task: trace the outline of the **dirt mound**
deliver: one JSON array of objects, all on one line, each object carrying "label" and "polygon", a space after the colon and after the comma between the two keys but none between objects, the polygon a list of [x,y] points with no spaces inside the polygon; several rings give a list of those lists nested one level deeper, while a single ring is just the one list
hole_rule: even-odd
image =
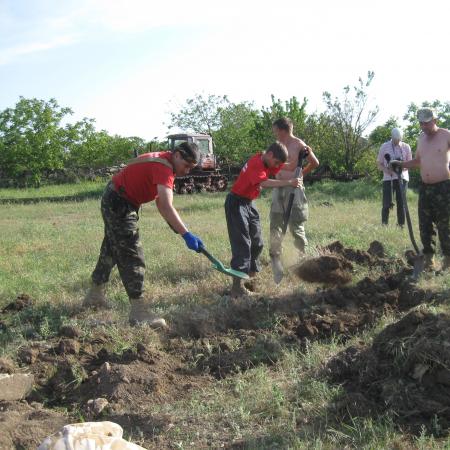
[{"label": "dirt mound", "polygon": [[321,251],[325,253],[330,253],[342,256],[347,260],[354,263],[371,267],[379,266],[380,267],[403,266],[403,262],[398,259],[394,259],[386,258],[384,247],[382,243],[376,240],[371,242],[367,251],[358,249],[346,248],[340,241],[336,241],[326,246],[321,248]]},{"label": "dirt mound", "polygon": [[342,285],[350,282],[352,278],[351,273],[353,267],[351,263],[341,256],[327,255],[308,259],[295,268],[294,273],[300,278],[308,282],[317,282],[321,283]]},{"label": "dirt mound", "polygon": [[388,326],[376,336],[371,347],[357,346],[350,347],[328,363],[327,370],[328,377],[334,382],[343,383],[346,393],[335,405],[341,414],[376,414],[391,411],[394,419],[400,426],[410,428],[413,432],[420,433],[423,426],[436,435],[446,434],[450,424],[450,314],[437,314],[418,310],[410,313],[398,322]]},{"label": "dirt mound", "polygon": [[61,413],[45,409],[40,403],[34,403],[30,404],[19,402],[0,402],[0,449],[31,449],[35,448],[49,435],[57,431],[63,426],[67,424],[68,418]]},{"label": "dirt mound", "polygon": [[309,307],[300,311],[297,317],[286,318],[286,326],[294,331],[296,336],[301,339],[317,339],[326,338],[333,335],[343,338],[351,336],[367,327],[374,325],[379,318],[389,312],[397,312],[407,310],[424,302],[429,301],[433,298],[432,292],[421,289],[405,279],[405,274],[400,273],[381,277],[375,280],[367,277],[351,287],[343,286],[332,289],[325,289],[311,296],[307,303]]},{"label": "dirt mound", "polygon": [[104,347],[95,354],[86,352],[86,347],[82,346],[80,352],[56,352],[60,345],[41,349],[35,356],[34,363],[29,367],[35,376],[38,388],[31,398],[35,400],[47,399],[52,406],[76,407],[76,404],[86,404],[88,400],[102,397],[111,402],[136,407],[143,404],[158,403],[170,398],[175,399],[180,397],[192,387],[209,382],[209,378],[189,372],[177,357],[145,345],[139,343],[136,349],[129,349],[122,354],[109,353]]},{"label": "dirt mound", "polygon": [[91,367],[97,365],[101,360],[108,359],[98,369],[92,371],[87,381],[74,393],[76,397],[91,398],[104,397],[111,401],[137,404],[159,403],[167,399],[176,399],[182,397],[184,393],[194,387],[199,387],[201,383],[209,381],[189,372],[181,362],[173,356],[149,347],[138,345],[137,353],[131,352],[119,357],[102,355],[100,359],[92,363]]}]

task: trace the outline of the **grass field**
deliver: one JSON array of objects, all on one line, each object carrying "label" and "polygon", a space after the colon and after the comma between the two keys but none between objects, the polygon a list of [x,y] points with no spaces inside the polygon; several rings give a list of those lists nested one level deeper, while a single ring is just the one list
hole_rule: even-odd
[{"label": "grass field", "polygon": [[[144,433],[138,426],[126,429],[128,437],[148,448],[253,448],[257,449],[294,448],[328,449],[347,448],[369,449],[450,448],[450,440],[425,434],[411,435],[398,429],[389,413],[379,417],[353,417],[342,420],[330,413],[330,406],[341,392],[341,388],[318,375],[326,361],[353,342],[369,342],[384,326],[399,318],[387,312],[376,324],[343,343],[338,336],[313,342],[301,349],[279,340],[277,317],[268,316],[264,332],[278,343],[276,361],[269,364],[257,364],[221,379],[214,379],[182,396],[150,405],[148,413],[158,417],[169,417],[170,426],[157,433]],[[10,320],[6,331],[0,331],[0,355],[15,358],[18,349],[26,344],[33,334],[44,340],[56,338],[60,326],[67,323],[79,326],[88,340],[94,332],[91,328],[92,319],[105,319],[105,312],[76,313],[88,286],[90,274],[96,262],[103,232],[98,202],[104,184],[84,183],[78,185],[54,186],[30,190],[0,189],[0,309],[24,292],[35,301],[32,309]],[[173,233],[158,214],[154,205],[145,205],[140,216],[140,231],[146,257],[146,293],[152,298],[159,313],[178,322],[194,311],[214,311],[216,307],[227,308],[227,292],[230,280],[212,269],[206,258],[189,251],[181,238]],[[379,185],[359,181],[345,184],[327,182],[306,187],[311,209],[306,232],[310,243],[308,254],[315,255],[317,247],[338,240],[348,247],[366,250],[372,240],[382,241],[389,257],[399,259],[410,246],[407,231],[395,227],[395,214],[391,214],[392,226],[380,226],[381,189]],[[175,205],[191,231],[200,235],[210,252],[228,264],[230,253],[223,208],[224,193],[175,197]],[[107,294],[114,308],[106,314],[114,323],[103,327],[110,340],[109,345],[115,352],[123,352],[136,346],[143,335],[134,332],[125,324],[128,308],[127,297],[115,270]],[[261,289],[265,297],[274,300],[292,296],[313,294],[319,287],[301,282],[292,276],[285,279],[279,287],[272,285],[267,246],[262,257],[264,269],[261,275]],[[437,292],[449,292],[450,276],[441,275],[420,280],[420,287]],[[258,202],[266,244],[268,242],[270,193],[266,192]],[[174,343],[149,330],[145,336],[161,351],[168,351]],[[295,264],[297,258],[289,236],[285,243],[285,265]],[[417,233],[417,195],[409,191],[410,209]],[[354,282],[368,275],[375,277],[382,273],[377,269],[358,268]],[[446,302],[429,308],[447,312]],[[178,338],[193,345],[194,338],[182,336]],[[33,203],[7,203],[26,198]],[[74,418],[73,411],[68,411],[69,417]]]}]

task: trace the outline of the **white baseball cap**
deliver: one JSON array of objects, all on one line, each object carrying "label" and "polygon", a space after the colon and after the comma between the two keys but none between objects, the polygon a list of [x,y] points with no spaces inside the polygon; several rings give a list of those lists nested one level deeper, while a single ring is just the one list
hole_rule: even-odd
[{"label": "white baseball cap", "polygon": [[402,138],[402,133],[400,129],[398,128],[393,128],[391,132],[391,135],[392,139],[396,139],[401,140]]}]

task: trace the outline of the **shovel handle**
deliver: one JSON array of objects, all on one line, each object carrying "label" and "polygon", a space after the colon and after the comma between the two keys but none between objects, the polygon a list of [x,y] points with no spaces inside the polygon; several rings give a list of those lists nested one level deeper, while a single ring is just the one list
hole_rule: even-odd
[{"label": "shovel handle", "polygon": [[[282,233],[283,237],[286,234],[288,225],[290,218],[293,204],[295,196],[295,192],[297,188],[292,188],[289,195],[287,207],[285,211],[283,219]],[[303,161],[309,154],[308,148],[304,148],[298,155],[298,160],[296,169],[294,174],[294,178],[299,178],[302,167]]]},{"label": "shovel handle", "polygon": [[201,247],[200,252],[204,255],[214,264],[218,266],[223,267],[223,264],[217,259],[207,251],[205,247]]},{"label": "shovel handle", "polygon": [[400,188],[402,204],[405,213],[408,230],[412,244],[416,253],[416,255],[420,255],[420,251],[414,236],[414,234],[408,206],[407,202],[406,193],[401,175],[402,173],[402,167],[397,166],[393,169],[398,176],[399,188]]}]

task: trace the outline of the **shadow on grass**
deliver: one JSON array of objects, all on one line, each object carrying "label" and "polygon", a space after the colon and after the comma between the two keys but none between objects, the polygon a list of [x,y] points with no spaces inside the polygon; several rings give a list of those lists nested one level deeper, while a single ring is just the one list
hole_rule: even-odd
[{"label": "shadow on grass", "polygon": [[103,186],[100,188],[84,192],[71,195],[63,196],[49,196],[35,197],[13,198],[0,198],[0,204],[33,204],[43,202],[75,202],[88,200],[94,198],[100,198],[103,192],[104,188]]}]

